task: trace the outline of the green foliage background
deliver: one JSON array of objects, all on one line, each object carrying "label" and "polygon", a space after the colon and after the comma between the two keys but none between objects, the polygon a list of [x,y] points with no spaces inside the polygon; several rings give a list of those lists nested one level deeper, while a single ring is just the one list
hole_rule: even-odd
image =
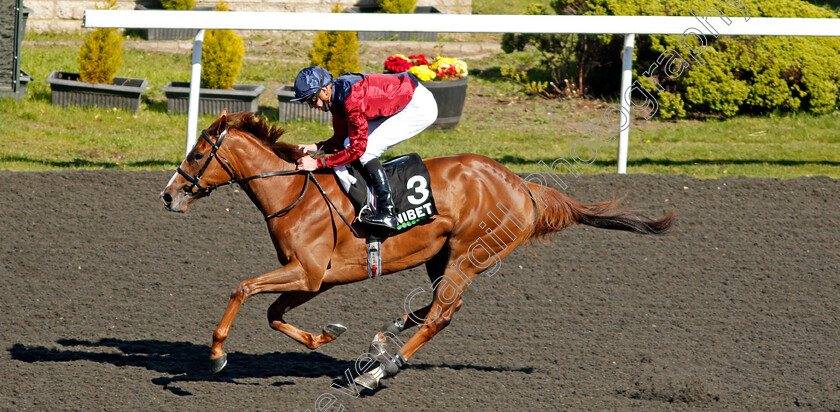
[{"label": "green foliage background", "polygon": [[[202,53],[202,63],[201,84],[203,88],[216,89],[232,89],[241,70],[245,51],[242,38],[231,30],[208,30],[205,36]],[[230,11],[226,3],[220,2],[216,6],[216,11]]]},{"label": "green foliage background", "polygon": [[[662,116],[668,118],[702,114],[730,117],[739,114],[761,114],[776,111],[805,111],[818,114],[830,113],[838,109],[840,76],[840,39],[767,36],[704,36],[708,46],[703,50],[694,36],[666,35],[638,36],[634,66],[635,78],[650,70],[650,76],[659,86],[647,81],[641,81],[651,92],[661,86],[659,103]],[[576,85],[586,94],[607,95],[617,88],[614,75],[620,63],[620,36],[534,35],[509,35],[503,38],[503,50],[510,52],[532,46],[545,53],[543,63],[551,68],[551,79],[562,88],[567,84]],[[708,23],[718,28],[726,25],[716,13],[720,10],[728,16],[732,24],[750,24],[742,12],[719,1],[699,0],[552,0],[551,11],[558,14],[675,16],[708,15]],[[746,3],[750,17],[792,17],[837,18],[836,12],[799,0],[752,0]],[[527,12],[533,14],[548,14],[548,8],[532,6]],[[706,34],[710,32],[698,22],[695,28]],[[695,57],[686,49],[686,45],[697,50]],[[671,72],[666,74],[665,65],[672,63]]]},{"label": "green foliage background", "polygon": [[84,82],[106,84],[111,84],[118,70],[122,64],[122,49],[123,37],[115,28],[102,28],[91,31],[86,35],[78,56],[80,80]]},{"label": "green foliage background", "polygon": [[[310,63],[327,69],[335,77],[342,75],[348,72],[360,72],[359,53],[359,43],[356,32],[325,31],[316,33],[313,39],[313,47],[310,53]],[[339,6],[337,3],[332,10],[334,12],[339,12]]]},{"label": "green foliage background", "polygon": [[382,12],[387,13],[401,13],[406,14],[414,12],[416,3],[417,0],[377,0],[377,2],[380,6]]},{"label": "green foliage background", "polygon": [[161,3],[164,9],[171,10],[192,10],[196,5],[195,0],[161,0]]},{"label": "green foliage background", "polygon": [[[80,80],[89,83],[112,84],[117,72],[122,64],[122,48],[124,37],[114,28],[101,28],[88,32],[85,36],[77,58],[79,68]],[[96,8],[106,10],[116,8],[116,0],[104,0],[103,4],[98,4]]]}]

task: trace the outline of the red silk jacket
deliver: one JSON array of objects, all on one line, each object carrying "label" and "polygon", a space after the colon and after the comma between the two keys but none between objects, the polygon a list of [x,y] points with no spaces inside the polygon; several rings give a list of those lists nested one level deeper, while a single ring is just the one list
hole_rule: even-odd
[{"label": "red silk jacket", "polygon": [[[318,159],[318,168],[342,166],[359,159],[366,150],[368,137],[368,120],[391,116],[399,112],[409,103],[418,84],[417,78],[407,73],[393,74],[371,74],[365,75],[349,73],[335,79],[330,110],[332,114],[334,133],[330,139],[318,143],[318,147],[323,147],[329,152],[335,152],[333,156]],[[344,140],[349,137],[349,147],[343,148]]]}]

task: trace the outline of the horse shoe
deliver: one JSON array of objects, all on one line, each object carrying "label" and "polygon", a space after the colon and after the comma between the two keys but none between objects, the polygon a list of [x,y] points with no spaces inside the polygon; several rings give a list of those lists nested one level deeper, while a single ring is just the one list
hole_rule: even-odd
[{"label": "horse shoe", "polygon": [[333,339],[335,339],[344,333],[347,329],[346,327],[340,324],[327,324],[322,330],[323,334],[327,335]]},{"label": "horse shoe", "polygon": [[227,354],[224,354],[218,358],[214,359],[211,359],[211,373],[215,374],[221,371],[227,364]]},{"label": "horse shoe", "polygon": [[372,370],[355,378],[354,381],[365,388],[373,390],[379,387],[381,379],[395,375],[399,373],[401,367],[405,365],[407,361],[405,357],[400,353],[392,357],[388,356],[386,352],[384,356],[377,356],[381,365]]},{"label": "horse shoe", "polygon": [[372,370],[355,378],[354,381],[365,388],[372,390],[378,389],[380,380],[384,377],[384,373],[382,367],[380,366]]}]

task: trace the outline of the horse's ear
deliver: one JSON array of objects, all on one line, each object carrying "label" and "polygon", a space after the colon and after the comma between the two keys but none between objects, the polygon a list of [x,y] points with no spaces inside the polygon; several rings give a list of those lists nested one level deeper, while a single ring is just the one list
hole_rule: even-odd
[{"label": "horse's ear", "polygon": [[228,121],[227,116],[228,118],[228,113],[226,108],[223,108],[223,109],[217,121],[220,125],[226,125]]},{"label": "horse's ear", "polygon": [[225,129],[228,123],[228,114],[226,109],[223,110],[219,117],[208,127],[207,131],[213,131],[218,133]]}]

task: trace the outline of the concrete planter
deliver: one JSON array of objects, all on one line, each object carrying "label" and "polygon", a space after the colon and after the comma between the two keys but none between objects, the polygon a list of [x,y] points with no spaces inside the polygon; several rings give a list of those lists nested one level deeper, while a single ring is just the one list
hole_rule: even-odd
[{"label": "concrete planter", "polygon": [[[180,40],[193,39],[197,33],[197,29],[168,29],[152,28],[150,29],[131,29],[130,31],[137,34],[142,38],[148,40]],[[153,5],[146,6],[139,4],[135,6],[135,10],[164,10],[162,6],[151,6]],[[214,7],[204,6],[197,6],[192,10],[199,11],[210,11],[214,10]]]},{"label": "concrete planter", "polygon": [[421,82],[425,87],[431,91],[437,103],[438,109],[438,117],[431,127],[441,129],[451,129],[456,127],[460,120],[462,115],[466,95],[468,76],[461,79],[446,81],[435,81]]},{"label": "concrete planter", "polygon": [[19,40],[21,43],[24,39],[25,35],[25,30],[29,14],[31,14],[33,10],[28,8],[24,6],[21,7],[22,24],[20,28],[19,29]]},{"label": "concrete planter", "polygon": [[27,90],[28,85],[31,80],[31,76],[21,70],[18,82],[18,87],[17,91],[13,92],[10,90],[0,89],[0,98],[11,98],[21,100],[25,98],[26,88]]},{"label": "concrete planter", "polygon": [[150,82],[145,79],[140,79],[116,77],[111,84],[97,84],[78,81],[79,74],[53,71],[45,81],[51,86],[51,104],[65,107],[73,105],[87,107],[119,108],[137,113],[139,109],[141,96]]},{"label": "concrete planter", "polygon": [[[263,85],[246,85],[234,84],[232,89],[199,89],[199,114],[209,114],[218,115],[224,108],[231,112],[257,112],[259,97],[266,89]],[[171,82],[161,89],[167,97],[168,109],[168,114],[181,113],[187,113],[189,109],[189,92],[190,82]]]},{"label": "concrete planter", "polygon": [[[19,0],[5,1],[0,11],[0,98],[10,98],[21,99],[25,94],[25,90],[31,78],[21,70],[21,60],[22,44],[28,17],[32,10],[21,5]],[[17,32],[14,31],[17,26]]]},{"label": "concrete planter", "polygon": [[[359,41],[384,40],[413,41],[437,41],[438,33],[434,32],[401,32],[379,31],[370,32],[366,31],[361,31],[357,33]],[[359,7],[353,7],[345,8],[345,12],[352,13],[378,13],[382,9],[378,6],[363,6]],[[437,8],[428,6],[416,7],[414,13],[416,14],[441,13]]]},{"label": "concrete planter", "polygon": [[332,124],[332,116],[330,112],[324,112],[319,110],[311,109],[307,104],[299,102],[293,102],[289,101],[294,97],[294,88],[291,86],[285,86],[275,90],[273,94],[277,95],[278,99],[278,119],[281,123],[293,120],[303,120],[314,121],[327,124]]}]

